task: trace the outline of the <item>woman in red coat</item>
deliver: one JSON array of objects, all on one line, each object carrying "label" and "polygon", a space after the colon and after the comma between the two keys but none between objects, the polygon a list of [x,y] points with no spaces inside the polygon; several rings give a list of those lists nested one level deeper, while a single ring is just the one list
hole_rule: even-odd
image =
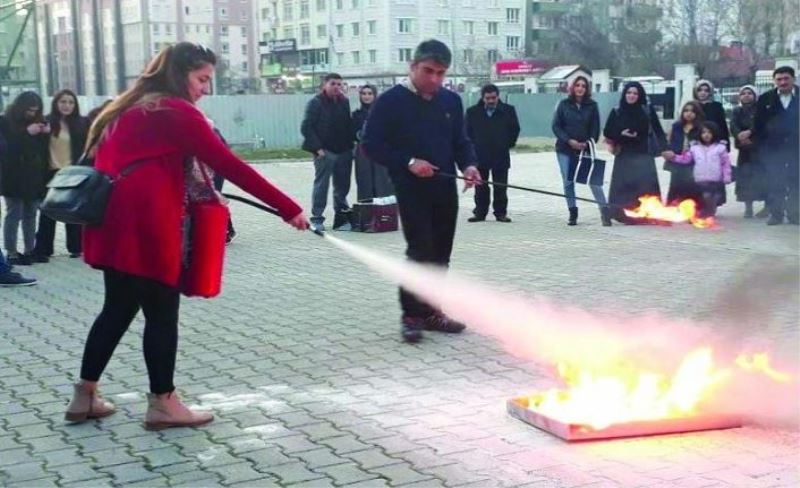
[{"label": "woman in red coat", "polygon": [[203,46],[184,42],[166,48],[153,59],[132,87],[107,106],[93,123],[88,138],[90,148],[96,140],[95,167],[116,180],[102,225],[85,228],[83,246],[86,263],[104,272],[105,299],[103,308],[89,332],[82,361],[81,380],[75,387],[75,395],[66,415],[68,421],[79,422],[112,414],[115,408],[97,394],[97,383],[117,344],[140,309],[145,315],[144,354],[150,382],[145,427],[151,429],[204,424],[214,419],[210,413],[191,411],[178,400],[173,382],[178,333],[179,287],[184,246],[183,235],[187,196],[186,175],[192,175],[191,165],[194,159],[204,162],[217,173],[277,210],[288,224],[302,231],[310,226],[298,204],[237,157],[222,143],[195,104],[209,90],[216,60],[215,54]]}]

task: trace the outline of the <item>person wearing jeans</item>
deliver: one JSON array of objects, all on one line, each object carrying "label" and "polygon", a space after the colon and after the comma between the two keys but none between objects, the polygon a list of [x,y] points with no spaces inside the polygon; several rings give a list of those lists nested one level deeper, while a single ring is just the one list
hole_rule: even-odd
[{"label": "person wearing jeans", "polygon": [[[0,171],[0,192],[4,197],[7,208],[3,229],[4,243],[10,264],[28,265],[32,264],[31,256],[34,250],[38,204],[45,191],[45,183],[48,172],[48,135],[51,127],[45,121],[42,114],[42,100],[36,93],[28,91],[20,94],[8,108],[0,123],[0,129],[6,148]],[[17,241],[21,225],[24,242],[23,254],[18,251]]]},{"label": "person wearing jeans", "polygon": [[324,231],[324,219],[323,213],[327,204],[329,186],[332,179],[334,191],[333,195],[335,215],[333,229],[350,230],[350,209],[347,199],[351,180],[353,152],[353,132],[349,101],[342,92],[342,77],[335,73],[329,73],[323,79],[322,91],[308,102],[301,128],[301,132],[304,139],[302,148],[313,155],[315,174],[312,195],[312,207],[311,224],[314,231]]},{"label": "person wearing jeans", "polygon": [[[570,179],[570,165],[577,163],[577,159],[581,151],[589,152],[589,140],[597,141],[600,133],[600,121],[598,105],[591,97],[591,88],[588,78],[579,75],[569,86],[569,96],[558,103],[553,117],[552,130],[557,137],[556,152],[561,175],[569,213],[568,225],[572,226],[577,225],[578,211],[575,195],[575,181]],[[602,225],[607,226],[611,225],[610,215],[604,193],[601,185],[589,185],[594,197],[600,207]]]}]

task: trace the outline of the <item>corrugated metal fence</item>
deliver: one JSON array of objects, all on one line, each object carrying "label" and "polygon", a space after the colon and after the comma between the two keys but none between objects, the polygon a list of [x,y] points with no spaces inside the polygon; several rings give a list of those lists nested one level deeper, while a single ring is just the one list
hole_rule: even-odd
[{"label": "corrugated metal fence", "polygon": [[[309,95],[238,95],[236,96],[212,96],[202,99],[199,105],[233,145],[273,148],[299,147],[301,143],[300,126]],[[520,121],[523,137],[552,137],[550,126],[553,111],[557,103],[564,96],[556,94],[510,94],[503,97],[507,102],[515,105]],[[619,93],[601,93],[593,95],[601,111],[601,122],[604,122],[610,110],[619,100]],[[87,97],[80,97],[81,109],[85,113],[93,107],[103,102],[105,98]],[[464,94],[465,107],[474,104],[478,98],[478,94]],[[357,100],[351,100],[351,106],[355,108]]]}]

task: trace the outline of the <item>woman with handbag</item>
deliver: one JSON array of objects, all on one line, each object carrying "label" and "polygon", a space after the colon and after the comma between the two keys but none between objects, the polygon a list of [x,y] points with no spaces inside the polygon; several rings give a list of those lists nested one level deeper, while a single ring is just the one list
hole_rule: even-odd
[{"label": "woman with handbag", "polygon": [[639,198],[646,195],[662,197],[655,164],[654,154],[659,153],[666,145],[666,139],[657,114],[647,102],[647,94],[639,82],[629,82],[624,87],[618,107],[614,108],[609,115],[604,130],[604,135],[612,145],[615,156],[610,185],[609,201],[614,207],[613,218],[623,223],[634,224],[638,221],[626,217],[623,208],[635,209],[639,204]]},{"label": "woman with handbag", "polygon": [[[767,175],[763,164],[759,161],[757,152],[751,139],[756,110],[757,89],[751,85],[745,85],[739,91],[739,105],[733,109],[731,120],[731,129],[735,146],[738,150],[735,192],[738,201],[744,202],[745,206],[744,218],[750,218],[754,217],[753,206],[754,201],[767,201]],[[769,216],[769,210],[766,205],[754,216],[758,218],[765,218]]]},{"label": "woman with handbag", "polygon": [[689,150],[690,144],[699,140],[700,132],[700,127],[705,120],[703,109],[697,101],[689,101],[682,107],[680,119],[674,122],[670,130],[668,148],[662,155],[665,160],[663,169],[670,172],[670,182],[667,197],[668,204],[676,204],[686,199],[693,199],[699,205],[700,193],[695,183],[691,166],[681,165],[670,161],[674,155],[683,153]]},{"label": "woman with handbag", "polygon": [[[48,171],[47,145],[50,128],[42,114],[42,99],[34,92],[28,91],[19,94],[8,108],[4,117],[0,118],[0,131],[6,142],[6,151],[0,163],[0,193],[4,197],[7,211],[4,222],[4,246],[8,255],[8,262],[13,265],[32,265],[36,230],[36,218],[39,201],[43,198]],[[21,225],[25,252],[18,252],[18,232]]]},{"label": "woman with handbag", "polygon": [[[47,119],[51,129],[48,137],[49,155],[49,169],[46,181],[50,181],[58,170],[76,163],[80,160],[85,146],[88,129],[88,120],[81,116],[76,94],[70,90],[62,90],[53,97],[50,114]],[[36,234],[36,241],[33,253],[33,262],[47,263],[54,252],[54,242],[56,227],[56,221],[40,212],[38,230]],[[66,233],[66,245],[70,257],[75,258],[81,256],[81,226],[74,224],[64,224]]]},{"label": "woman with handbag", "polygon": [[355,175],[357,187],[357,200],[361,202],[372,201],[373,198],[394,195],[394,190],[386,167],[375,163],[365,156],[360,145],[363,129],[373,103],[377,95],[377,89],[374,85],[366,84],[360,88],[359,93],[360,107],[352,113],[353,136],[356,143],[354,151],[355,161]]},{"label": "woman with handbag", "polygon": [[[145,317],[143,348],[150,384],[145,425],[147,429],[200,425],[214,419],[210,413],[192,411],[178,399],[173,382],[178,336],[178,312],[181,292],[186,290],[184,271],[196,269],[195,262],[184,268],[184,258],[198,248],[208,247],[203,240],[187,242],[184,228],[208,227],[191,209],[214,206],[193,203],[187,189],[195,187],[196,160],[202,161],[229,181],[278,210],[286,222],[298,229],[305,230],[309,224],[299,205],[231,152],[214,133],[202,112],[194,104],[209,91],[216,61],[215,53],[200,45],[182,42],[164,49],[152,60],[131,87],[107,106],[94,122],[87,139],[96,169],[115,179],[102,223],[84,228],[84,260],[104,272],[105,298],[103,308],[90,330],[85,346],[79,382],[74,386],[74,397],[67,410],[66,421],[79,422],[112,414],[116,409],[97,394],[97,383],[117,344],[140,309]],[[220,225],[215,240],[216,249],[224,250],[225,221],[218,218]],[[186,214],[196,217],[187,223]],[[210,187],[210,181],[205,174],[205,184]],[[199,233],[191,232],[196,240]]]},{"label": "woman with handbag", "polygon": [[[569,87],[569,96],[558,103],[552,120],[552,131],[557,137],[556,152],[569,214],[568,225],[573,226],[577,224],[578,214],[578,209],[575,197],[575,186],[574,175],[579,156],[584,151],[589,151],[589,142],[598,140],[600,129],[600,117],[597,103],[591,98],[591,90],[589,81],[586,77],[578,76],[573,81]],[[602,226],[611,226],[610,214],[602,186],[589,184],[590,188],[600,208]]]}]

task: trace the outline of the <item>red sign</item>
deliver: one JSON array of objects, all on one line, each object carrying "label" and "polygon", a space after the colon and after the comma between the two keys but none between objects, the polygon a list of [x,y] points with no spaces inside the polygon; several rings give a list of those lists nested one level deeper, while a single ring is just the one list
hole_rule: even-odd
[{"label": "red sign", "polygon": [[544,62],[531,60],[505,60],[499,61],[495,64],[495,71],[497,75],[509,75],[532,74],[543,72],[547,69],[547,65]]}]

